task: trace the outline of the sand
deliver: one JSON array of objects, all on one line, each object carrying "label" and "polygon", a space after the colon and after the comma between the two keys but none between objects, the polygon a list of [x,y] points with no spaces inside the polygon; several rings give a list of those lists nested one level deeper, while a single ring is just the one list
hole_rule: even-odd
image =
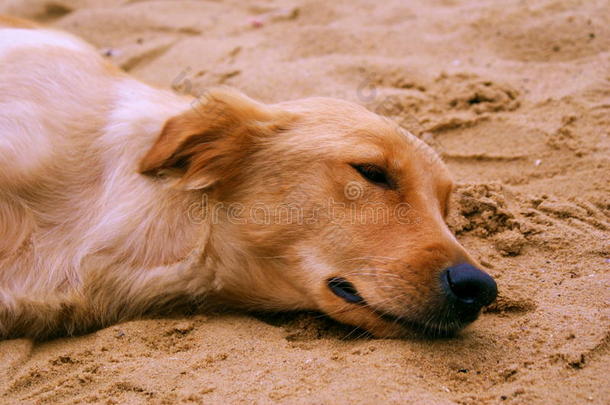
[{"label": "sand", "polygon": [[459,238],[499,282],[500,298],[457,338],[432,341],[371,339],[311,313],[265,316],[246,314],[203,314],[127,322],[84,336],[37,343],[21,339],[0,342],[0,403],[65,404],[79,403],[128,404],[220,403],[359,404],[608,404],[610,400],[610,203],[610,7],[608,1],[583,0],[495,1],[475,0],[383,1],[323,1],[246,1],[1,0],[0,12],[33,18],[84,37],[131,74],[154,85],[197,95],[217,83],[234,86],[263,101],[272,102],[315,95],[334,96],[355,101],[394,119],[434,146],[443,156],[459,182],[450,222]]}]

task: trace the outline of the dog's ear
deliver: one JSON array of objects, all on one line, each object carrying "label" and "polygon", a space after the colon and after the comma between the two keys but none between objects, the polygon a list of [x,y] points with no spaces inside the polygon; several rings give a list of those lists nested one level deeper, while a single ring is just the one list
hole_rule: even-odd
[{"label": "dog's ear", "polygon": [[281,131],[291,124],[293,114],[257,102],[234,90],[222,89],[208,92],[205,96],[195,101],[187,111],[168,120],[156,142],[140,162],[139,170],[142,174],[177,178],[176,186],[186,189],[201,189],[209,187],[225,179],[234,178],[241,171],[247,171],[249,157],[256,152],[260,139]]}]

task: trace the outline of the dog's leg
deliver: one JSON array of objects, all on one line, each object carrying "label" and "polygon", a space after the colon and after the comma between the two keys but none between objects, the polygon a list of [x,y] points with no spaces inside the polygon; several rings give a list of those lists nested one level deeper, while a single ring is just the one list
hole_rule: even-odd
[{"label": "dog's leg", "polygon": [[215,273],[207,269],[202,260],[203,256],[201,252],[192,252],[190,257],[176,264],[150,269],[130,270],[117,268],[112,272],[91,272],[85,280],[84,284],[83,293],[90,305],[93,317],[100,325],[107,325],[126,320],[170,310],[175,306],[200,305],[209,291],[213,289]]},{"label": "dog's leg", "polygon": [[53,295],[47,294],[34,297],[12,296],[6,293],[0,292],[0,339],[18,337],[28,337],[36,339],[41,339],[57,335],[69,335],[77,333],[82,333],[91,328],[96,323],[90,314],[89,306],[85,299],[77,294]]},{"label": "dog's leg", "polygon": [[14,337],[27,337],[39,339],[84,333],[122,321],[169,310],[174,306],[200,305],[213,284],[213,272],[206,271],[201,261],[201,252],[195,252],[189,258],[182,262],[169,266],[152,269],[142,269],[130,272],[117,267],[112,270],[90,271],[84,279],[81,286],[62,293],[44,293],[25,296],[11,294],[0,291],[0,339]]}]

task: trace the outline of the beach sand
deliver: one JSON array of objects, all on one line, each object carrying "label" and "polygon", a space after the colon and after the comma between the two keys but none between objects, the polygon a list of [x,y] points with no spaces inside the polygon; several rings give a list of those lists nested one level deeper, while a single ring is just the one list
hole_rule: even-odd
[{"label": "beach sand", "polygon": [[610,134],[610,6],[606,0],[555,0],[523,1],[451,0],[373,1],[277,1],[0,0],[0,12],[30,18],[80,35],[135,77],[154,85],[196,95],[217,84],[234,86],[265,103],[310,96],[331,96],[352,100],[395,120],[439,150],[458,182],[450,222],[462,243],[486,266],[499,284],[500,298],[456,338],[430,341],[371,339],[315,314],[257,315],[236,313],[191,315],[125,322],[88,335],[36,343],[23,339],[0,342],[0,404],[139,404],[214,403],[245,404],[608,404],[610,400]]}]

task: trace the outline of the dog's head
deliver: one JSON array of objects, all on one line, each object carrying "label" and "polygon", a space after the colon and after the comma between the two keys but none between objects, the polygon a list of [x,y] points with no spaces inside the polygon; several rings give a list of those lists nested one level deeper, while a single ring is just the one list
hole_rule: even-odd
[{"label": "dog's head", "polygon": [[206,253],[219,268],[218,287],[226,298],[234,303],[257,309],[317,309],[342,322],[364,328],[379,336],[398,336],[411,329],[441,335],[454,332],[476,319],[481,308],[496,299],[496,285],[493,279],[481,270],[451,233],[445,222],[452,185],[448,170],[431,148],[393,123],[354,104],[333,99],[315,98],[265,106],[234,92],[218,91],[193,104],[192,109],[168,121],[160,137],[141,162],[141,173],[172,178],[175,186],[205,196],[206,227],[211,230]]}]

